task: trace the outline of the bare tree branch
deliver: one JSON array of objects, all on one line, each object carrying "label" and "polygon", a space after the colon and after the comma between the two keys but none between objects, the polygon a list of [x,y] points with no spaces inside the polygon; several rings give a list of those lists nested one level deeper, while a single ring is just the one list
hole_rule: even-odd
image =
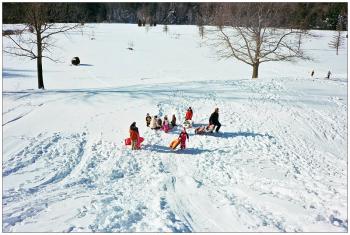
[{"label": "bare tree branch", "polygon": [[10,39],[18,48],[19,49],[25,52],[26,52],[27,57],[34,58],[32,57],[36,57],[35,53],[32,53],[34,52],[28,49],[23,47],[20,43],[21,42],[17,42],[14,38],[13,40],[13,37],[10,35],[5,36]]}]

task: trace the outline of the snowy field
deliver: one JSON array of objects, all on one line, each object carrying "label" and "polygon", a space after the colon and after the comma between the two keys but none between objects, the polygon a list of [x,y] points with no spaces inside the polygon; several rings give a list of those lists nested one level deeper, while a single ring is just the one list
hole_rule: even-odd
[{"label": "snowy field", "polygon": [[[308,39],[304,46],[314,61],[268,63],[260,65],[259,80],[250,80],[252,68],[235,60],[217,60],[213,50],[204,45],[195,26],[169,26],[169,32],[165,33],[162,26],[147,29],[125,24],[96,24],[85,27],[83,32],[72,32],[67,36],[59,35],[53,53],[63,63],[44,62],[44,80],[46,91],[37,90],[36,63],[27,59],[3,55],[3,96],[2,207],[4,232],[348,232],[347,203],[347,47],[343,47],[338,56],[328,45],[334,31],[313,31],[320,37]],[[220,108],[221,133],[204,136],[195,135],[193,128],[188,131],[190,136],[186,150],[172,151],[168,148],[169,143],[178,136],[181,126],[167,133],[146,128],[144,119],[147,112],[153,115],[175,115],[181,124],[188,106],[193,107],[195,127],[206,124],[215,107]],[[136,122],[145,140],[140,151],[134,151],[122,144],[132,121]],[[80,56],[81,66],[70,66],[70,60],[75,56]],[[329,69],[332,73],[331,80],[324,79]],[[315,74],[313,80],[309,75],[314,68]],[[4,47],[10,42],[3,38]],[[131,44],[135,50],[127,49]]]}]

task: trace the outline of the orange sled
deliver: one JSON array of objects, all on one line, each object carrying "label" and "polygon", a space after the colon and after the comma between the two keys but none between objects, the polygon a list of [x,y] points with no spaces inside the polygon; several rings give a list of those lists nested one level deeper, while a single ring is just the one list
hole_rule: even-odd
[{"label": "orange sled", "polygon": [[176,148],[180,143],[181,142],[180,139],[176,139],[171,142],[169,147],[173,149],[177,149]]}]

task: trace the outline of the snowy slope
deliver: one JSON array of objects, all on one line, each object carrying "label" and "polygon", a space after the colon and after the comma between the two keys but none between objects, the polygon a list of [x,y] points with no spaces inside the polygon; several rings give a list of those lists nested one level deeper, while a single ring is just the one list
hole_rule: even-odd
[{"label": "snowy slope", "polygon": [[[71,32],[69,37],[59,36],[55,53],[64,63],[44,62],[45,91],[36,90],[36,62],[3,55],[3,231],[8,232],[254,232],[343,232],[348,230],[347,211],[347,48],[343,48],[338,56],[327,46],[334,32],[314,31],[321,37],[308,39],[305,48],[316,60],[306,62],[261,64],[259,80],[250,80],[251,68],[235,60],[217,61],[212,49],[205,46],[200,39],[197,28],[193,26],[170,26],[167,34],[158,26],[147,31],[134,25],[118,24],[97,24],[86,27],[83,32]],[[168,133],[150,130],[144,123],[145,114],[176,116],[181,123],[188,106],[193,108],[195,126],[206,124],[215,107],[220,107],[221,133],[205,136],[195,135],[193,129],[189,130],[190,139],[186,150],[171,152],[167,145],[178,136],[181,126]],[[141,151],[133,151],[123,145],[129,126],[135,120],[145,141]],[[73,56],[80,56],[82,65],[77,67],[68,65]],[[323,79],[329,69],[332,73],[332,80]],[[131,41],[135,50],[126,50]],[[316,79],[309,78],[313,68]]]}]

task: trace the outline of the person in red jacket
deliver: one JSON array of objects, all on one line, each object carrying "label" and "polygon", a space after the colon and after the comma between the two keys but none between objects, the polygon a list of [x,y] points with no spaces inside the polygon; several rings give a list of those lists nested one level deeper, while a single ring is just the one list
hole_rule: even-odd
[{"label": "person in red jacket", "polygon": [[185,116],[185,120],[192,120],[193,112],[193,111],[190,106],[187,111]]},{"label": "person in red jacket", "polygon": [[181,143],[181,149],[185,149],[186,147],[186,139],[189,140],[189,135],[187,133],[185,128],[183,128],[183,129],[179,136]]},{"label": "person in red jacket", "polygon": [[139,136],[139,132],[137,127],[136,126],[136,122],[133,122],[130,127],[130,130],[129,130],[131,142],[132,150],[134,150],[138,149],[137,144],[137,143]]}]

